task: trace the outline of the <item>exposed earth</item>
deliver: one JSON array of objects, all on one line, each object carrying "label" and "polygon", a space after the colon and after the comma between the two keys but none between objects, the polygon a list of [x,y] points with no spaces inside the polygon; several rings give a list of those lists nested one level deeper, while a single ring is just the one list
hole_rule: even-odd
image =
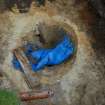
[{"label": "exposed earth", "polygon": [[[38,23],[43,22],[47,23],[51,25],[55,23],[65,28],[74,35],[76,43],[77,50],[75,54],[75,57],[70,60],[66,63],[53,68],[52,66],[51,70],[56,70],[55,74],[51,73],[50,77],[43,76],[46,75],[46,70],[50,68],[45,68],[45,70],[41,71],[41,79],[40,86],[35,89],[45,89],[49,88],[53,90],[55,95],[51,99],[51,105],[105,105],[105,53],[104,55],[105,49],[105,39],[104,30],[105,22],[101,19],[97,18],[94,12],[89,8],[88,7],[87,1],[79,0],[84,2],[80,3],[79,1],[78,5],[72,0],[67,0],[61,1],[59,0],[52,3],[52,4],[48,2],[47,3],[45,7],[34,7],[32,6],[29,12],[24,14],[8,11],[5,12],[0,14],[0,49],[1,47],[0,54],[0,66],[1,70],[5,73],[7,78],[7,82],[3,83],[5,84],[9,83],[8,86],[3,85],[3,87],[1,84],[1,88],[7,87],[14,90],[20,91],[29,90],[28,86],[26,84],[22,75],[19,71],[14,70],[14,69],[11,63],[12,57],[12,50],[18,46],[20,46],[22,42],[21,41],[22,38],[27,35],[31,35],[34,30],[34,29]],[[48,100],[42,101],[38,101],[26,103],[22,103],[22,104],[31,105],[35,105],[35,103],[38,105],[49,105]],[[62,72],[57,72],[57,70],[61,71]]]}]

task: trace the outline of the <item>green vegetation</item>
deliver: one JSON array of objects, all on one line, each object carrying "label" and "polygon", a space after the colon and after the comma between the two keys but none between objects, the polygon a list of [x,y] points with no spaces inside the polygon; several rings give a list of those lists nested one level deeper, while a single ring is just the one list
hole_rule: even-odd
[{"label": "green vegetation", "polygon": [[20,101],[15,92],[10,91],[6,90],[0,90],[0,105],[19,105],[20,103]]},{"label": "green vegetation", "polygon": [[0,0],[0,4],[5,2],[4,1],[4,0]]}]

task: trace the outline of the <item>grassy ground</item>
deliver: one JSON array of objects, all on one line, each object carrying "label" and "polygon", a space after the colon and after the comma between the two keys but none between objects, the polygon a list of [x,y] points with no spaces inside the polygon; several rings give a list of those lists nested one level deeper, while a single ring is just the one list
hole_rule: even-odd
[{"label": "grassy ground", "polygon": [[5,90],[0,90],[0,105],[19,105],[19,103],[20,103],[18,98],[16,94],[14,93],[16,92],[13,92]]}]

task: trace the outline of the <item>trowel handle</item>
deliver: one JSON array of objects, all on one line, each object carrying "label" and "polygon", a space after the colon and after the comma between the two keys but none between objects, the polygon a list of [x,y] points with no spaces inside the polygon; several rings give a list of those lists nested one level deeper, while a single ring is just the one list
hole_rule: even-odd
[{"label": "trowel handle", "polygon": [[54,95],[55,94],[51,91],[49,91],[37,92],[37,93],[33,91],[29,92],[21,92],[20,95],[21,101],[29,101],[33,100],[42,99],[48,98]]}]

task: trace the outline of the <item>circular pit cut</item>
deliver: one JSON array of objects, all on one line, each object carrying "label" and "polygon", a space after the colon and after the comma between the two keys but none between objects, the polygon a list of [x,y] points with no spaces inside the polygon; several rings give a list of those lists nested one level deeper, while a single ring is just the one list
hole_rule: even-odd
[{"label": "circular pit cut", "polygon": [[[34,45],[33,50],[44,49],[42,48],[46,49],[50,49],[55,47],[58,43],[62,41],[65,35],[66,35],[70,38],[70,42],[71,40],[74,46],[74,50],[73,54],[62,63],[57,65],[53,65],[52,67],[52,65],[44,67],[44,69],[42,70],[36,71],[38,72],[33,72],[33,75],[31,76],[34,76],[34,73],[38,75],[40,83],[43,84],[52,84],[58,82],[63,75],[69,71],[72,66],[74,62],[76,57],[77,45],[77,39],[75,33],[72,28],[68,25],[67,24],[55,23],[51,24],[53,23],[43,23],[45,22],[37,24],[35,28],[34,27],[33,31],[29,32],[28,34],[21,38],[21,42],[20,46],[17,47],[22,47],[30,43],[30,44]],[[30,56],[28,59],[30,60]],[[31,59],[32,61],[32,58]]]}]

